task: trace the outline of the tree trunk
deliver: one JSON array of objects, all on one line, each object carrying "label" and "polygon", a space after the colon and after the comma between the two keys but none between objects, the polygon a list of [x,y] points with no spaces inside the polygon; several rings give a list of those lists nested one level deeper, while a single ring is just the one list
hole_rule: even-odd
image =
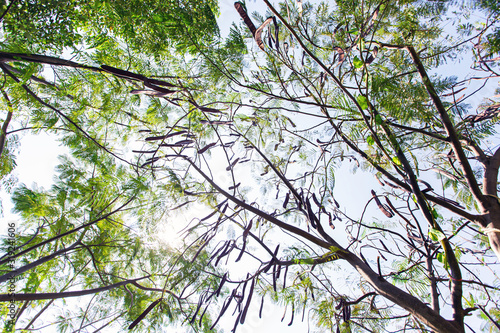
[{"label": "tree trunk", "polygon": [[490,197],[491,206],[487,215],[486,213],[486,224],[484,230],[483,230],[487,235],[489,239],[490,246],[496,256],[498,261],[500,262],[500,204],[497,198]]},{"label": "tree trunk", "polygon": [[455,322],[447,320],[438,313],[425,304],[417,298],[401,290],[381,277],[375,272],[365,263],[355,255],[351,253],[347,253],[342,255],[360,274],[376,291],[380,295],[403,308],[426,325],[436,332],[443,333],[458,333],[465,332],[463,325],[461,327]]},{"label": "tree trunk", "polygon": [[488,236],[491,248],[497,257],[497,259],[500,263],[500,201],[497,190],[498,186],[498,179],[500,164],[500,148],[498,148],[492,156],[488,157],[486,161],[482,162],[485,168],[483,182],[483,191],[485,195],[485,202],[482,206],[485,219],[486,220],[483,226],[485,232]]}]

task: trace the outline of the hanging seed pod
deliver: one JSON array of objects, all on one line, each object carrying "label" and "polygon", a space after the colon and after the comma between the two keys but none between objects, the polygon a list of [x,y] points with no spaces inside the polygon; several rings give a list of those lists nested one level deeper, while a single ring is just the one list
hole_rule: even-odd
[{"label": "hanging seed pod", "polygon": [[335,219],[332,219],[332,214],[328,212],[327,214],[329,218],[329,225],[331,229],[335,229],[335,227],[333,223],[331,222]]},{"label": "hanging seed pod", "polygon": [[162,135],[160,136],[148,137],[144,140],[147,141],[151,141],[162,140],[168,137],[166,136],[168,135]]},{"label": "hanging seed pod", "polygon": [[233,165],[237,164],[240,158],[236,158],[226,169],[226,171],[232,170],[231,169],[235,166]]},{"label": "hanging seed pod", "polygon": [[200,222],[202,222],[209,219],[210,218],[215,215],[218,211],[218,209],[215,210],[211,213],[205,217],[200,220]]},{"label": "hanging seed pod", "polygon": [[141,151],[139,150],[132,150],[133,153],[137,153],[146,154],[155,153],[158,151],[156,150]]},{"label": "hanging seed pod", "polygon": [[213,329],[217,324],[220,319],[224,314],[227,309],[231,303],[232,299],[234,298],[235,292],[237,290],[233,290],[232,293],[222,306],[221,311],[213,324],[210,328],[210,330],[214,330]]},{"label": "hanging seed pod", "polygon": [[283,289],[287,288],[286,287],[286,279],[288,271],[289,266],[287,265],[285,269],[284,275],[283,278]]},{"label": "hanging seed pod", "polygon": [[141,165],[141,168],[145,166],[153,163],[159,160],[161,158],[159,157],[156,157],[148,159],[145,163]]},{"label": "hanging seed pod", "polygon": [[340,209],[340,204],[334,199],[333,198],[334,203],[338,209],[339,207]]},{"label": "hanging seed pod", "polygon": [[194,322],[196,318],[199,311],[200,310],[203,303],[203,297],[200,297],[199,301],[198,302],[197,308],[191,320],[190,321],[191,326]]},{"label": "hanging seed pod", "polygon": [[307,199],[306,202],[306,207],[309,220],[313,229],[317,229],[316,221],[316,217],[313,212],[311,208],[311,205],[309,199]]},{"label": "hanging seed pod", "polygon": [[184,145],[180,144],[161,144],[158,146],[162,147],[175,148],[180,147],[184,147]]},{"label": "hanging seed pod", "polygon": [[255,35],[255,39],[257,43],[257,44],[262,50],[266,49],[264,47],[264,43],[262,40],[262,33],[264,29],[273,19],[271,16],[264,21],[260,27],[256,30]]},{"label": "hanging seed pod", "polygon": [[379,239],[379,241],[382,245],[385,250],[389,253],[391,253],[391,251],[389,251],[389,250],[383,242],[383,241]]},{"label": "hanging seed pod", "polygon": [[272,50],[273,46],[273,40],[271,35],[270,28],[267,29],[267,34],[266,34],[268,42],[268,45]]},{"label": "hanging seed pod", "polygon": [[295,303],[292,303],[292,312],[291,319],[288,325],[289,326],[291,326],[293,324],[295,309]]},{"label": "hanging seed pod", "polygon": [[252,283],[250,287],[249,293],[247,299],[247,301],[240,319],[240,324],[243,324],[245,320],[248,309],[250,305],[254,289],[256,278],[252,279]]},{"label": "hanging seed pod", "polygon": [[224,242],[222,246],[214,251],[210,258],[209,263],[217,256],[218,256],[219,253],[224,250],[226,246],[229,241],[225,241],[227,242]]},{"label": "hanging seed pod", "polygon": [[226,272],[223,276],[223,277],[220,283],[218,288],[215,293],[217,298],[218,296],[219,298],[220,293],[225,282],[226,282],[228,273]]},{"label": "hanging seed pod", "polygon": [[214,265],[217,266],[218,262],[226,256],[234,249],[235,245],[232,241],[228,241],[227,245],[224,250],[218,257]]},{"label": "hanging seed pod", "polygon": [[213,121],[207,120],[200,120],[201,125],[202,124],[217,125],[227,125],[232,124],[232,121],[228,121],[214,120]]},{"label": "hanging seed pod", "polygon": [[321,208],[323,207],[317,198],[314,192],[312,195],[313,200],[318,207]]},{"label": "hanging seed pod", "polygon": [[208,304],[200,317],[198,324],[199,327],[201,327],[203,318],[205,314],[209,307],[209,306]]},{"label": "hanging seed pod", "polygon": [[279,26],[276,17],[273,16],[273,22],[275,29],[274,34],[275,32],[275,42],[276,50],[279,50]]},{"label": "hanging seed pod", "polygon": [[264,296],[262,296],[261,301],[259,312],[259,318],[262,318],[262,313],[264,302]]},{"label": "hanging seed pod", "polygon": [[276,266],[278,265],[273,265],[273,270],[272,274],[273,282],[273,290],[276,294],[277,288],[277,281]]},{"label": "hanging seed pod", "polygon": [[202,154],[209,149],[217,144],[218,143],[215,142],[211,143],[207,145],[199,150],[198,149],[198,154]]},{"label": "hanging seed pod", "polygon": [[189,133],[185,130],[181,130],[183,131],[179,131],[171,133],[166,135],[165,137],[168,138],[184,134]]},{"label": "hanging seed pod", "polygon": [[220,114],[223,112],[217,109],[206,107],[201,106],[197,108],[199,109],[199,110],[206,113],[219,114]]},{"label": "hanging seed pod", "polygon": [[177,92],[177,91],[167,89],[153,84],[149,83],[147,79],[145,80],[144,81],[144,85],[149,88],[153,89],[153,90],[158,92],[164,95],[164,96],[168,96],[173,94]]},{"label": "hanging seed pod", "polygon": [[204,242],[200,247],[193,257],[190,262],[193,263],[195,263],[194,262],[201,252],[208,244],[210,241],[211,240],[214,238],[215,234],[211,236],[210,235],[209,239]]},{"label": "hanging seed pod", "polygon": [[129,78],[142,81],[146,79],[143,75],[138,74],[128,71],[116,68],[111,66],[105,65],[101,65],[101,68],[105,71],[116,75],[121,77],[128,78]]},{"label": "hanging seed pod", "polygon": [[249,224],[245,230],[244,229],[243,236],[243,245],[239,255],[235,262],[238,262],[241,258],[244,253],[246,246],[246,240],[249,233],[251,229],[253,222],[253,220],[251,220]]},{"label": "hanging seed pod", "polygon": [[394,215],[394,213],[386,208],[380,201],[378,197],[375,192],[376,191],[371,190],[372,197],[373,197],[378,207],[388,218],[392,218]]},{"label": "hanging seed pod", "polygon": [[247,275],[245,279],[245,283],[244,281],[242,291],[240,298],[239,296],[239,304],[240,302],[240,305],[243,300],[245,296],[246,287],[248,283],[249,273],[247,273]]},{"label": "hanging seed pod", "polygon": [[194,143],[194,140],[181,140],[177,142],[176,141],[175,145],[179,145],[183,146],[184,145],[188,145]]},{"label": "hanging seed pod", "polygon": [[286,209],[287,207],[287,205],[289,201],[290,196],[289,192],[287,192],[284,203],[283,204],[283,208]]}]

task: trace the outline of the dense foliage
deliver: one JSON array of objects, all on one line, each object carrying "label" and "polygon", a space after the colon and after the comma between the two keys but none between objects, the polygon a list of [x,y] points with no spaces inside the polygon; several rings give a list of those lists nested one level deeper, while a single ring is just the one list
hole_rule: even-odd
[{"label": "dense foliage", "polygon": [[[240,20],[223,39],[216,24],[217,3],[210,1],[48,1],[3,4],[1,51],[3,123],[0,141],[2,186],[10,193],[18,216],[14,250],[10,235],[5,235],[0,282],[16,286],[16,294],[0,293],[0,301],[16,305],[13,320],[5,320],[4,329],[42,330],[53,324],[60,331],[124,330],[153,331],[176,325],[187,331],[235,330],[253,314],[261,316],[264,303],[283,307],[288,327],[305,320],[319,331],[345,332],[416,331],[454,332],[498,330],[500,317],[498,263],[500,255],[499,144],[497,136],[500,108],[498,99],[499,11],[496,1],[461,3],[442,1],[342,1],[323,3],[263,1],[267,9],[250,15],[252,3],[234,3],[234,18]],[[15,158],[20,134],[52,133],[70,152],[60,157],[53,186],[49,190],[16,183]],[[7,305],[1,314],[8,318],[10,309]],[[174,232],[178,241],[164,239]]]}]

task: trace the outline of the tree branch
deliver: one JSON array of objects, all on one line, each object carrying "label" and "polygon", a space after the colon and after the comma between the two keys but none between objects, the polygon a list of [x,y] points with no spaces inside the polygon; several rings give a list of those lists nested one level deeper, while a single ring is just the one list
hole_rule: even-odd
[{"label": "tree branch", "polygon": [[7,103],[7,116],[2,126],[0,133],[0,156],[1,158],[5,145],[6,141],[7,131],[9,124],[12,118],[13,112],[12,104],[8,96],[4,90],[2,88],[2,93]]},{"label": "tree branch", "polygon": [[436,108],[440,116],[443,125],[450,139],[451,146],[460,164],[465,176],[468,185],[477,203],[481,206],[488,205],[485,201],[482,193],[473,171],[461,144],[454,126],[432,83],[429,78],[425,69],[416,51],[412,46],[408,46],[407,49],[416,66],[424,85]]},{"label": "tree branch", "polygon": [[29,270],[45,263],[57,257],[70,251],[80,244],[80,240],[77,241],[70,246],[54,252],[47,256],[41,258],[31,263],[25,265],[15,270],[1,276],[0,277],[0,284],[14,278],[19,275]]},{"label": "tree branch", "polygon": [[319,246],[329,250],[333,245],[343,251],[341,246],[336,242],[332,243],[327,242],[319,238],[314,236],[303,230],[294,226],[288,224],[246,203],[242,201],[225,191],[221,188],[197,166],[194,162],[187,158],[185,158],[198,173],[213,187],[220,193],[227,198],[239,206],[259,216],[281,228],[302,237]]},{"label": "tree branch", "polygon": [[122,209],[135,199],[135,197],[133,197],[124,204],[115,210],[99,218],[68,231],[41,242],[25,250],[21,251],[14,255],[8,257],[0,261],[0,265],[5,263],[11,260],[27,253],[35,249],[61,238],[90,226],[109,217]]},{"label": "tree branch", "polygon": [[0,294],[0,302],[9,302],[12,300],[16,301],[39,300],[45,300],[50,299],[50,300],[63,298],[74,297],[78,297],[98,293],[104,291],[106,291],[120,287],[146,278],[150,276],[138,278],[137,279],[127,280],[117,283],[103,287],[85,290],[72,291],[68,292],[50,293],[36,293],[14,294]]}]

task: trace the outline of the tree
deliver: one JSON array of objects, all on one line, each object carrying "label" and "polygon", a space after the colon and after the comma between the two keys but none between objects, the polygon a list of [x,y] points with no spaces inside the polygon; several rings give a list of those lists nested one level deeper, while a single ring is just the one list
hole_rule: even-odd
[{"label": "tree", "polygon": [[[122,327],[158,327],[185,317],[194,305],[188,289],[205,289],[214,284],[214,278],[197,279],[198,271],[215,272],[207,262],[206,253],[200,253],[196,263],[186,262],[181,256],[191,254],[191,249],[181,253],[159,240],[156,234],[160,228],[154,221],[166,213],[153,210],[173,200],[174,187],[152,183],[150,177],[118,153],[111,143],[124,142],[138,123],[162,118],[159,114],[140,115],[128,101],[130,97],[128,89],[117,76],[94,64],[98,61],[106,64],[144,68],[152,65],[152,59],[120,62],[123,55],[139,54],[136,48],[142,48],[162,59],[162,54],[174,47],[180,52],[189,51],[181,36],[184,28],[196,31],[199,39],[206,39],[217,32],[214,15],[207,5],[215,6],[213,2],[173,4],[140,2],[128,8],[129,3],[50,2],[10,3],[2,16],[7,37],[2,44],[3,100],[8,112],[1,131],[2,163],[2,181],[11,187],[16,178],[7,178],[15,165],[16,134],[29,130],[56,133],[61,141],[70,151],[70,156],[62,157],[57,170],[58,180],[51,189],[28,188],[22,184],[12,190],[12,198],[23,223],[14,223],[10,228],[14,237],[5,235],[2,243],[5,255],[0,259],[0,279],[8,292],[0,296],[5,305],[17,300],[17,308],[2,307],[2,314],[6,332],[13,328],[43,331],[48,324],[57,324],[59,331],[109,329],[117,331]],[[86,61],[86,65],[52,56],[63,49]],[[139,35],[149,43],[134,39],[135,46],[119,44],[125,39],[134,37],[137,28],[148,28]],[[148,319],[134,322],[151,302],[159,306],[149,310]],[[104,17],[108,23],[107,29],[115,29],[113,34],[104,34],[99,23]],[[157,17],[151,18],[141,11],[159,9]],[[81,43],[88,43],[93,50],[80,53]],[[142,25],[141,15],[158,22]],[[188,27],[182,24],[182,18],[196,21]],[[46,79],[47,69],[52,66],[52,79]],[[69,301],[76,297],[86,302],[82,304]],[[160,81],[151,79],[153,86]],[[97,16],[92,10],[101,10]],[[170,25],[162,21],[169,18]]]},{"label": "tree", "polygon": [[[468,7],[453,7],[445,2],[378,2],[338,1],[333,9],[326,4],[286,3],[276,7],[266,0],[271,17],[267,19],[257,15],[251,20],[243,3],[234,4],[245,25],[234,26],[227,41],[200,41],[191,30],[184,33],[193,55],[185,61],[169,57],[171,74],[165,79],[164,70],[135,58],[137,71],[114,67],[115,63],[96,66],[25,54],[2,54],[5,60],[70,67],[70,71],[84,71],[97,92],[121,102],[136,97],[136,108],[130,107],[119,137],[137,140],[134,129],[143,137],[144,147],[135,150],[138,164],[128,162],[103,138],[103,129],[111,128],[108,118],[75,125],[73,116],[52,110],[67,120],[74,132],[85,134],[85,140],[72,134],[67,140],[75,156],[86,157],[95,164],[110,153],[151,182],[137,190],[154,197],[153,202],[167,196],[173,201],[167,204],[181,212],[200,203],[212,208],[210,214],[193,219],[187,230],[185,251],[176,259],[192,273],[179,276],[185,287],[199,301],[178,306],[181,316],[197,330],[197,320],[207,330],[216,326],[231,304],[236,303],[235,328],[244,322],[257,295],[270,298],[291,309],[290,326],[300,311],[325,330],[350,331],[408,330],[446,332],[463,332],[478,319],[469,315],[481,314],[484,326],[498,327],[498,280],[492,260],[499,257],[499,227],[498,174],[500,155],[494,136],[498,120],[499,103],[490,97],[482,106],[463,104],[488,90],[463,87],[469,80],[431,74],[448,60],[474,61],[475,79],[486,83],[498,77],[493,56],[495,49],[482,38],[495,29],[495,17],[478,28],[467,22],[459,26],[459,35],[445,38],[440,18],[459,21]],[[371,196],[361,213],[343,210],[345,204],[334,189],[337,170],[346,161],[374,174],[382,187],[370,191]],[[164,297],[151,295],[133,324],[146,319]],[[248,274],[240,277],[224,262],[244,260]],[[69,74],[62,85],[83,92],[82,87],[68,84],[76,80]],[[349,281],[349,290],[336,287],[341,280]],[[16,82],[14,72],[3,65],[2,69]],[[135,212],[141,222],[146,205]],[[60,96],[81,96],[65,89]],[[160,196],[150,184],[166,189]],[[104,75],[111,84],[98,84]],[[131,89],[134,96],[120,95]],[[210,312],[216,320],[206,320]],[[160,75],[148,75],[159,69]],[[159,214],[162,205],[154,205]],[[196,285],[197,279],[208,283]]]}]

